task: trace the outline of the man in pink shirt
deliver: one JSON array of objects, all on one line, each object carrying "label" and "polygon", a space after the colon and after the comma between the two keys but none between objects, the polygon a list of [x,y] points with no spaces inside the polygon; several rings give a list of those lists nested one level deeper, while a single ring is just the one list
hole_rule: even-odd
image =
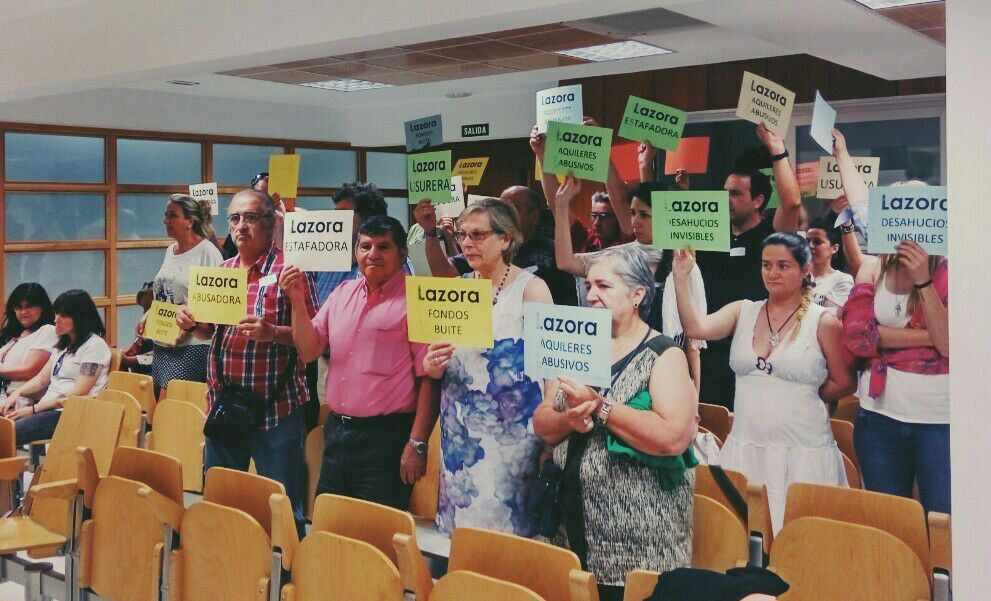
[{"label": "man in pink shirt", "polygon": [[[309,363],[330,347],[325,398],[331,413],[325,425],[325,453],[316,493],[342,494],[406,510],[414,482],[425,473],[427,442],[439,412],[439,383],[424,375],[423,364],[426,345],[408,341],[404,263],[407,257],[407,232],[395,218],[379,215],[368,220],[360,226],[354,251],[361,277],[341,283],[331,294],[312,320],[293,320],[292,334],[301,359]],[[280,283],[292,303],[293,312],[306,313],[304,274],[292,265],[283,270]]]}]

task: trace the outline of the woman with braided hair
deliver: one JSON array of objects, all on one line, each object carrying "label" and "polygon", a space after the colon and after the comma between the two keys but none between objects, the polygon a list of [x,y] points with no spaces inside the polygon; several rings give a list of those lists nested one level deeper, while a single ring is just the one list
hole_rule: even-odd
[{"label": "woman with braided hair", "polygon": [[751,480],[767,485],[773,528],[776,533],[782,526],[787,488],[797,481],[843,486],[847,485],[842,456],[832,435],[827,405],[855,391],[856,380],[842,350],[840,321],[825,308],[812,302],[811,251],[805,239],[792,233],[780,232],[767,236],[762,245],[762,279],[768,293],[768,301],[738,300],[709,315],[699,315],[688,292],[688,276],[695,262],[691,251],[677,251],[673,264],[674,282],[681,321],[686,335],[694,339],[711,340],[733,336],[729,360],[736,377],[735,417],[731,431],[720,453],[722,467],[743,472]]}]

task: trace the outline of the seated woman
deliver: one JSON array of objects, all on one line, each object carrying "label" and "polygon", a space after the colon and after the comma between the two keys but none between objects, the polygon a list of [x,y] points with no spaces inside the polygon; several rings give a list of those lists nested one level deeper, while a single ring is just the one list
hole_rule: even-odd
[{"label": "seated woman", "polygon": [[811,251],[806,240],[793,233],[778,232],[763,241],[761,274],[768,293],[768,301],[739,300],[726,305],[711,315],[699,314],[688,292],[689,275],[696,261],[689,251],[677,251],[673,266],[677,303],[687,336],[715,341],[732,335],[729,364],[736,376],[735,413],[732,429],[720,452],[721,466],[744,473],[751,480],[767,485],[773,530],[777,532],[782,527],[787,489],[794,481],[847,486],[843,459],[832,434],[826,405],[855,391],[855,378],[843,355],[840,322],[826,308],[812,303]]},{"label": "seated woman", "polygon": [[587,271],[588,306],[612,311],[612,385],[601,393],[563,377],[548,383],[543,402],[534,414],[534,430],[547,446],[555,446],[553,460],[564,472],[563,505],[569,547],[579,556],[584,567],[597,575],[602,601],[622,600],[626,573],[637,568],[662,571],[691,565],[694,473],[690,468],[697,464],[688,448],[696,434],[697,394],[690,376],[686,356],[674,341],[653,330],[645,321],[655,290],[655,281],[646,253],[635,247],[613,247],[598,254]]},{"label": "seated woman", "polygon": [[[56,331],[53,325],[54,317],[51,302],[44,288],[39,283],[22,283],[14,289],[7,300],[3,325],[0,331],[0,393],[15,389],[38,374],[48,361],[57,341]],[[4,412],[9,403],[5,399],[0,406],[0,413]]]},{"label": "seated woman", "polygon": [[[92,299],[86,291],[76,289],[61,294],[54,302],[55,330],[59,337],[55,351],[43,369],[29,381],[9,391],[5,415],[15,421],[17,446],[48,438],[54,434],[65,400],[69,396],[82,396],[94,394],[103,389],[107,382],[111,351],[102,337],[105,333],[103,322]],[[35,402],[29,397],[44,392],[39,401]]]}]

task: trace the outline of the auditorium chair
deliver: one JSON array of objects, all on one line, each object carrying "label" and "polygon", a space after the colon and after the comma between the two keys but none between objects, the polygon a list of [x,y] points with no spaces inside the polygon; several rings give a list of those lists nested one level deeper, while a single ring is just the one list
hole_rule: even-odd
[{"label": "auditorium chair", "polygon": [[[163,541],[161,525],[149,505],[171,505],[174,511],[182,512],[183,500],[181,465],[174,458],[143,449],[118,447],[114,453],[108,475],[99,479],[91,450],[77,451],[80,464],[79,489],[83,492],[84,506],[91,515],[82,525],[79,548],[78,588],[96,593],[105,601],[158,601],[162,565]],[[141,498],[138,491],[143,491],[146,499]]]},{"label": "auditorium chair", "polygon": [[859,398],[854,395],[849,395],[839,401],[831,417],[837,419],[848,422],[855,425],[857,415],[860,408]]},{"label": "auditorium chair", "polygon": [[174,379],[169,381],[167,388],[162,393],[161,398],[166,398],[193,403],[205,413],[208,411],[207,400],[208,387],[206,383],[178,379]]},{"label": "auditorium chair", "polygon": [[790,590],[779,598],[783,601],[833,601],[839,599],[850,601],[926,601],[930,599],[930,583],[923,563],[910,547],[896,537],[880,529],[848,522],[819,517],[799,517],[788,521],[777,535],[771,550],[770,569],[780,575],[790,586]]},{"label": "auditorium chair", "polygon": [[630,572],[627,576],[624,594],[624,601],[644,601],[652,595],[656,587],[660,573],[653,571],[638,569]]},{"label": "auditorium chair", "polygon": [[473,528],[456,528],[452,537],[448,571],[468,570],[528,588],[547,601],[594,601],[597,597],[595,590],[595,579],[592,574],[582,571],[578,557],[572,551],[545,543],[508,534]]},{"label": "auditorium chair", "polygon": [[850,466],[847,466],[847,473],[851,488],[862,488],[862,481],[860,473],[860,468],[855,449],[853,440],[854,434],[854,424],[848,421],[834,418],[830,420],[832,432],[834,438],[840,451],[853,467],[855,478],[851,478],[851,473]]},{"label": "auditorium chair", "polygon": [[438,504],[441,456],[440,431],[440,421],[439,418],[428,440],[428,447],[426,469],[426,474],[415,483],[411,497],[409,511],[417,518],[433,521],[436,516]]},{"label": "auditorium chair", "polygon": [[727,477],[747,504],[747,519],[745,524],[716,482],[708,466],[700,465],[695,468],[696,480],[695,494],[709,497],[727,508],[745,527],[750,537],[749,565],[763,566],[763,556],[767,555],[773,542],[773,534],[767,492],[763,484],[752,483],[740,472],[724,469]]},{"label": "auditorium chair", "polygon": [[[16,444],[16,435],[15,426],[12,420],[0,417],[0,463],[9,459],[16,458],[17,453]],[[0,516],[4,516],[18,505],[20,496],[20,476],[12,480],[0,479]],[[10,462],[16,467],[20,461]]]},{"label": "auditorium chair", "polygon": [[119,445],[131,447],[144,447],[147,419],[143,412],[140,404],[134,396],[127,392],[105,388],[92,396],[102,400],[120,405],[124,410],[123,426],[121,431]]},{"label": "auditorium chair", "polygon": [[692,551],[692,567],[723,572],[731,568],[745,566],[749,557],[749,536],[743,524],[731,509],[708,497],[696,493],[694,497]]},{"label": "auditorium chair", "polygon": [[722,406],[704,403],[698,403],[698,412],[700,419],[700,425],[710,431],[719,439],[724,442],[727,438],[731,429],[731,415],[727,408]]},{"label": "auditorium chair", "polygon": [[462,601],[466,600],[479,601],[546,601],[540,596],[531,590],[517,584],[499,580],[473,572],[463,570],[448,573],[438,581],[430,597],[430,601]]},{"label": "auditorium chair", "polygon": [[108,372],[120,371],[120,369],[122,358],[122,351],[115,347],[111,347],[111,358],[110,362],[108,366]]},{"label": "auditorium chair", "polygon": [[188,491],[200,493],[203,489],[203,469],[205,442],[203,427],[205,415],[198,407],[191,403],[172,399],[166,399],[157,404],[155,428],[146,436],[147,448],[170,456],[178,460],[182,466],[183,488]]},{"label": "auditorium chair", "polygon": [[108,374],[107,388],[129,393],[135,397],[146,415],[148,424],[153,424],[156,401],[152,376],[124,371],[113,371]]},{"label": "auditorium chair", "polygon": [[[312,520],[317,487],[322,467],[324,452],[324,429],[321,421],[317,426],[310,430],[304,441],[304,456],[307,479],[307,496],[305,510],[306,518]],[[326,419],[325,414],[321,411],[321,419]],[[321,405],[322,410],[327,405]]]},{"label": "auditorium chair", "polygon": [[[302,542],[298,541],[289,500],[285,495],[274,494],[270,497],[273,519],[272,545],[281,550],[282,569],[292,574],[291,582],[282,587],[281,601],[321,601],[327,599],[346,599],[350,601],[402,601],[405,596],[403,580],[394,562],[380,549],[366,541],[318,528],[315,521],[314,527]],[[330,495],[322,495],[317,504],[315,520],[322,518],[327,504],[322,502]],[[351,514],[348,518],[354,520],[378,517],[373,515]]]}]

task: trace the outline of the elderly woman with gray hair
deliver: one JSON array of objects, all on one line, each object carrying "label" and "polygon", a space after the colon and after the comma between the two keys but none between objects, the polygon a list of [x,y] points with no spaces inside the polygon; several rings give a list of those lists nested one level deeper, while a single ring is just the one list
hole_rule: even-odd
[{"label": "elderly woman with gray hair", "polygon": [[534,415],[534,429],[547,446],[554,446],[553,461],[564,472],[562,496],[568,545],[599,579],[601,600],[621,599],[627,572],[639,568],[662,571],[690,566],[695,457],[689,449],[696,432],[697,394],[690,376],[686,354],[673,340],[652,329],[645,320],[656,288],[646,253],[634,246],[610,248],[596,255],[587,271],[587,305],[612,311],[612,382],[608,388],[599,391],[563,377],[547,385],[543,402]]},{"label": "elderly woman with gray hair", "polygon": [[457,526],[473,526],[530,537],[536,533],[524,503],[525,482],[535,474],[542,445],[533,430],[534,411],[540,405],[543,383],[524,374],[523,302],[553,303],[550,292],[543,280],[512,264],[512,258],[522,239],[518,216],[513,205],[489,197],[467,207],[459,217],[455,238],[461,243],[465,258],[473,270],[461,277],[491,280],[494,344],[492,349],[458,347],[445,343],[430,345],[423,365],[428,376],[442,380],[440,416],[442,464],[437,519],[438,529],[449,536]]}]

